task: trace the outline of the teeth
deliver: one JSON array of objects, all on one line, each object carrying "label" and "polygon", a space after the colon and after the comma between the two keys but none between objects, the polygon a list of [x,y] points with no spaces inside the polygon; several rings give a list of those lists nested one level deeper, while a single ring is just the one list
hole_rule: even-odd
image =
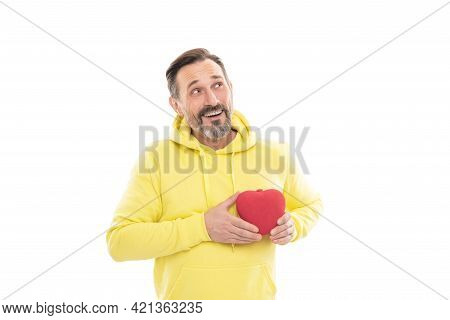
[{"label": "teeth", "polygon": [[218,110],[220,111],[212,112],[205,114],[206,117],[214,116],[219,114],[223,111],[222,110]]}]

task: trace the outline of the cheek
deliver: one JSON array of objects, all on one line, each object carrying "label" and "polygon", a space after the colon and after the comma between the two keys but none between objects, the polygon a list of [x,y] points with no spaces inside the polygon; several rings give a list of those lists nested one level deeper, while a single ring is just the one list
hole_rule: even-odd
[{"label": "cheek", "polygon": [[232,104],[231,97],[231,93],[227,91],[223,91],[225,92],[219,94],[218,96],[220,101],[226,103],[230,108],[231,102]]},{"label": "cheek", "polygon": [[229,91],[225,89],[217,91],[216,96],[221,98],[221,100],[227,101],[225,100],[229,99],[230,95]]},{"label": "cheek", "polygon": [[201,109],[202,108],[196,105],[191,105],[190,107],[189,105],[187,109],[190,116],[191,117],[196,117],[194,118],[198,119],[198,113],[199,113]]}]

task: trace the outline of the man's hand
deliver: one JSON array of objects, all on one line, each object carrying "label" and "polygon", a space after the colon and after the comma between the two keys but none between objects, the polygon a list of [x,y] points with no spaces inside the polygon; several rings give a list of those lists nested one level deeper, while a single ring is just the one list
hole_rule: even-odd
[{"label": "man's hand", "polygon": [[277,222],[278,226],[272,229],[270,233],[270,238],[274,244],[284,245],[290,242],[294,235],[295,229],[294,221],[292,220],[289,212],[286,212],[283,216],[279,218]]},{"label": "man's hand", "polygon": [[228,212],[228,208],[232,206],[235,202],[239,193],[237,191],[236,193],[215,207],[208,210],[205,214],[205,221],[207,230],[211,239],[216,242],[242,244],[246,244],[261,240],[262,238],[261,234],[257,233],[260,230],[254,225],[249,223],[238,217],[232,215]]}]

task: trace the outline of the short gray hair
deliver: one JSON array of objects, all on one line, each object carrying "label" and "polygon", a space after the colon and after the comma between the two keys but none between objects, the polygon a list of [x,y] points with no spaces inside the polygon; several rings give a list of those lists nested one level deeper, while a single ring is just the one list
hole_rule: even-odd
[{"label": "short gray hair", "polygon": [[176,82],[176,77],[178,72],[183,66],[208,59],[213,61],[220,66],[227,82],[229,85],[229,80],[223,63],[221,59],[217,56],[210,53],[207,49],[201,48],[195,48],[187,51],[183,53],[174,60],[170,65],[166,72],[166,76],[168,83],[168,87],[170,94],[173,98],[178,99],[179,97],[179,89]]}]

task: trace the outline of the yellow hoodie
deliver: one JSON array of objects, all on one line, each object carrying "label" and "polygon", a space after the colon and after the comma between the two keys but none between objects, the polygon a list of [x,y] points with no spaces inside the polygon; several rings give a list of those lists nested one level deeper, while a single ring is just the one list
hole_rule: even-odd
[{"label": "yellow hoodie", "polygon": [[[290,213],[295,223],[295,235],[292,242],[307,235],[316,222],[322,209],[321,195],[308,185],[287,145],[259,140],[241,112],[234,110],[232,117],[232,127],[238,132],[232,142],[222,149],[215,150],[199,143],[193,135],[185,119],[177,116],[173,123],[170,139],[156,141],[141,154],[133,169],[128,186],[116,210],[112,225],[106,235],[109,253],[115,261],[155,259],[154,270],[154,283],[158,299],[184,300],[233,299],[275,299],[277,289],[275,281],[275,246],[266,234],[260,241],[249,244],[226,244],[212,241],[205,226],[204,213],[238,191],[275,188],[283,192],[286,200],[286,211]],[[229,213],[238,216],[234,205],[229,208]]]}]

